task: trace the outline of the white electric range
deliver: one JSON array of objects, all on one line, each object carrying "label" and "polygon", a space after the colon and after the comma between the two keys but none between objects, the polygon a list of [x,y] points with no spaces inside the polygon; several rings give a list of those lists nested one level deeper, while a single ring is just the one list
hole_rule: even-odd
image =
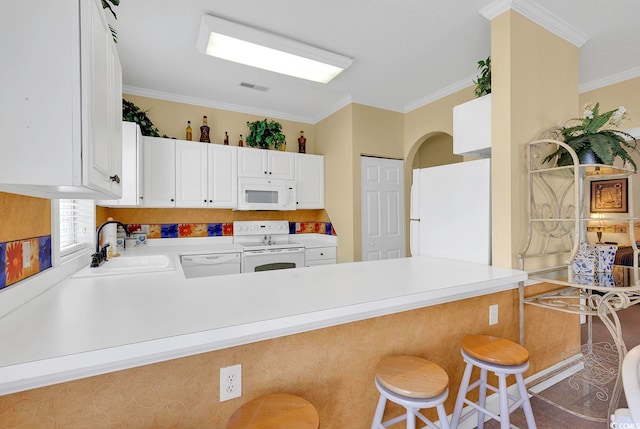
[{"label": "white electric range", "polygon": [[289,240],[289,221],[235,221],[233,225],[234,243],[243,247],[242,266],[242,272],[251,272],[305,267],[304,261],[305,249],[303,244]]}]

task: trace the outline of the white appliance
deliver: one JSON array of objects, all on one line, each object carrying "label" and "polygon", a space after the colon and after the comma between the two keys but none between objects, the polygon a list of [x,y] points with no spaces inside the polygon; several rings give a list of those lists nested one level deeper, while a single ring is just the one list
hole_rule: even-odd
[{"label": "white appliance", "polygon": [[238,180],[238,210],[296,210],[296,191],[295,180],[270,179],[254,178],[244,178],[240,177]]},{"label": "white appliance", "polygon": [[241,251],[236,252],[183,255],[179,258],[186,278],[203,277],[241,273]]},{"label": "white appliance", "polygon": [[289,240],[289,221],[237,221],[233,223],[234,243],[243,246],[242,267],[242,272],[252,272],[305,267],[305,250],[304,245]]},{"label": "white appliance", "polygon": [[428,256],[487,264],[491,264],[491,231],[490,158],[413,170],[413,183],[411,189],[410,224],[410,247],[412,256]]}]

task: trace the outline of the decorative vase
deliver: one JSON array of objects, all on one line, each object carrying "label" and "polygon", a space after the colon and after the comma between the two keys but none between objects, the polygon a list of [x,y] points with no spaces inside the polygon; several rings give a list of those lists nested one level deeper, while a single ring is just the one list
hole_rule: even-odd
[{"label": "decorative vase", "polygon": [[579,156],[579,160],[580,164],[602,164],[602,162],[598,156],[591,150],[588,150],[584,152]]}]

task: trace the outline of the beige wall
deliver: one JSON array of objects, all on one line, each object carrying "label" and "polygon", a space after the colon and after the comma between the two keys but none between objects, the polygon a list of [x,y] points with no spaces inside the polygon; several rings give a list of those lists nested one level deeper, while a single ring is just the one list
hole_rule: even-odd
[{"label": "beige wall", "polygon": [[560,119],[573,117],[577,114],[578,94],[578,48],[513,11],[508,11],[493,19],[491,24],[492,86],[492,255],[493,265],[505,267],[518,267],[517,255],[523,245],[527,230],[526,213],[526,175],[525,152],[526,143],[536,139],[545,130],[555,125]]},{"label": "beige wall", "polygon": [[[193,141],[200,141],[200,128],[203,116],[207,116],[210,129],[210,139],[212,143],[223,143],[225,130],[228,132],[230,145],[237,146],[240,134],[246,139],[248,132],[247,122],[263,119],[265,117],[219,109],[125,94],[123,98],[136,104],[141,110],[146,111],[149,118],[158,129],[160,134],[179,139],[185,139],[185,130],[187,121],[190,120],[193,128]],[[268,118],[276,120],[281,123],[283,132],[286,138],[288,152],[298,152],[297,139],[301,130],[305,132],[307,153],[315,154],[315,144],[314,125],[275,118]]]},{"label": "beige wall", "polygon": [[582,115],[582,105],[591,102],[593,103],[600,102],[600,111],[605,111],[614,109],[623,106],[629,111],[630,119],[623,124],[622,129],[635,128],[640,127],[640,77],[632,79],[602,88],[586,92],[579,95],[579,114]]},{"label": "beige wall", "polygon": [[[42,236],[51,235],[51,200],[8,193],[0,192],[0,242],[5,242]],[[0,271],[4,276],[4,271]]]},{"label": "beige wall", "polygon": [[315,130],[317,142],[316,146],[318,154],[325,155],[325,209],[329,215],[336,231],[338,238],[338,262],[346,262],[353,261],[354,243],[354,228],[353,224],[354,212],[354,187],[352,171],[353,160],[352,139],[353,141],[352,118],[353,105],[349,105],[336,112],[318,123]]},{"label": "beige wall", "polygon": [[464,160],[463,156],[453,154],[453,137],[445,133],[441,133],[432,136],[423,142],[419,147],[413,161],[412,169],[426,168],[460,162]]}]

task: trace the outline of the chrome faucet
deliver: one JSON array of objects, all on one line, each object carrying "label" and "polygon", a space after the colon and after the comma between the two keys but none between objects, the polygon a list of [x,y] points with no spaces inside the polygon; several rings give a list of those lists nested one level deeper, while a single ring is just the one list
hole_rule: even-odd
[{"label": "chrome faucet", "polygon": [[104,245],[105,246],[100,247],[100,235],[102,230],[106,225],[115,223],[123,227],[127,237],[130,236],[127,225],[126,225],[121,222],[112,220],[108,220],[102,224],[97,228],[96,237],[96,252],[92,256],[90,267],[97,267],[101,265],[107,258],[107,248],[111,245],[108,243]]}]

